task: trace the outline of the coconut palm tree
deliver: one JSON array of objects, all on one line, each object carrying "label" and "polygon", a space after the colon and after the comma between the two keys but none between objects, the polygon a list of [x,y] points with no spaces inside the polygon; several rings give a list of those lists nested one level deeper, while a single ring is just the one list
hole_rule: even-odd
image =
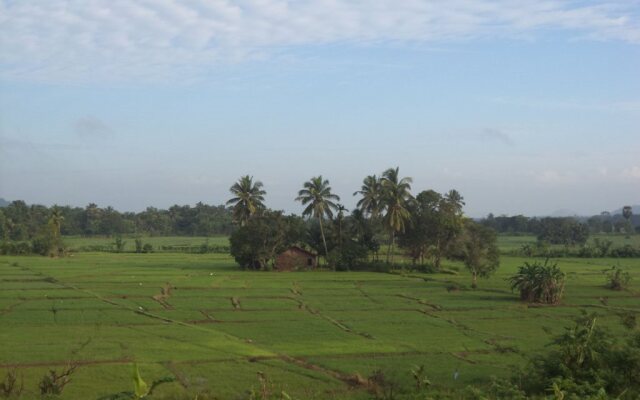
[{"label": "coconut palm tree", "polygon": [[338,242],[340,246],[340,250],[342,250],[343,236],[343,232],[342,227],[343,229],[344,212],[348,211],[348,209],[342,204],[338,203],[336,204],[337,208],[337,216],[336,220],[338,227]]},{"label": "coconut palm tree", "polygon": [[51,249],[56,253],[58,253],[61,246],[61,226],[64,218],[60,209],[55,205],[52,210],[51,215],[48,221],[51,229],[53,241],[52,247],[55,249]]},{"label": "coconut palm tree", "polygon": [[300,201],[305,208],[303,212],[303,216],[311,216],[318,219],[326,257],[328,251],[323,226],[323,218],[326,216],[331,219],[333,215],[333,210],[337,210],[339,206],[333,201],[340,201],[339,196],[331,193],[331,188],[329,185],[329,181],[325,179],[321,175],[313,178],[303,184],[303,189],[298,192],[298,197],[294,200]]},{"label": "coconut palm tree", "polygon": [[227,201],[226,205],[231,205],[233,209],[233,215],[235,220],[239,222],[241,226],[244,226],[250,218],[265,207],[263,203],[266,191],[262,190],[263,184],[259,181],[254,182],[252,176],[247,175],[242,177],[230,188],[230,192],[235,196]]},{"label": "coconut palm tree", "polygon": [[357,202],[357,207],[365,213],[370,215],[372,219],[376,219],[379,215],[381,210],[381,197],[382,193],[381,180],[375,175],[370,175],[364,178],[361,190],[354,192],[353,196],[360,195],[363,197]]},{"label": "coconut palm tree", "polygon": [[61,225],[64,220],[61,210],[55,205],[52,210],[49,222],[51,224],[52,230],[53,235],[56,239],[60,237],[61,233]]},{"label": "coconut palm tree", "polygon": [[408,209],[409,203],[413,198],[410,192],[412,180],[410,177],[399,178],[399,167],[395,169],[391,168],[385,171],[381,179],[382,195],[382,201],[386,212],[384,218],[384,223],[390,234],[390,241],[387,257],[387,263],[390,256],[393,265],[393,258],[392,249],[394,245],[396,233],[404,232],[406,223],[410,220],[411,215]]}]

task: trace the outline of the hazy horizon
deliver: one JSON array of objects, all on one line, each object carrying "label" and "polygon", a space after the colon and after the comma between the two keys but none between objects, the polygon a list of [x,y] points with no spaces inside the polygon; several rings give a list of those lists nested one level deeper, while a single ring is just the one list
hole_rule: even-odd
[{"label": "hazy horizon", "polygon": [[441,4],[428,1],[393,2],[301,1],[181,2],[95,1],[82,5],[70,0],[43,3],[0,0],[0,197],[32,203],[84,206],[90,202],[136,212],[148,206],[164,208],[174,204],[223,204],[229,197],[228,188],[242,175],[248,174],[265,183],[267,206],[299,214],[302,208],[293,200],[304,181],[321,173],[350,210],[358,199],[352,196],[365,176],[398,166],[402,175],[414,178],[413,191],[457,189],[465,197],[467,214],[474,217],[505,214],[548,215],[564,208],[584,216],[640,203],[640,31],[639,2],[549,0],[527,4],[459,0]]}]

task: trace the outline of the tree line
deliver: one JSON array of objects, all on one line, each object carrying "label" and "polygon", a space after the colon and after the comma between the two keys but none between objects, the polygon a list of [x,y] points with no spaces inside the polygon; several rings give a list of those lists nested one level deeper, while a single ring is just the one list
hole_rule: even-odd
[{"label": "tree line", "polygon": [[615,214],[605,211],[600,214],[589,217],[527,217],[522,215],[508,216],[504,215],[498,216],[491,214],[480,220],[482,224],[493,229],[502,234],[525,234],[540,235],[553,224],[561,225],[580,224],[582,229],[587,231],[592,234],[607,233],[622,233],[631,234],[635,232],[640,232],[640,215],[633,215],[631,206],[624,206],[619,214]]},{"label": "tree line", "polygon": [[141,212],[120,212],[111,207],[100,207],[93,202],[85,207],[27,205],[23,200],[17,200],[0,209],[0,239],[15,241],[32,240],[41,235],[51,219],[55,216],[61,235],[88,236],[100,235],[105,236],[132,234],[156,236],[200,236],[229,235],[234,228],[231,211],[223,205],[216,206],[198,203],[194,206],[184,205],[175,205],[167,209],[161,209],[150,207]]}]

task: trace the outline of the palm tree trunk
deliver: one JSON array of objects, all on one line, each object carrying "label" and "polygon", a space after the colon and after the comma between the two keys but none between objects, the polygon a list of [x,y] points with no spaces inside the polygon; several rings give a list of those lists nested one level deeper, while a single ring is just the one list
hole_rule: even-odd
[{"label": "palm tree trunk", "polygon": [[324,233],[322,221],[322,217],[320,216],[318,216],[320,229],[321,231],[321,235],[325,252],[325,260],[326,262],[327,258],[328,253],[326,241]]}]

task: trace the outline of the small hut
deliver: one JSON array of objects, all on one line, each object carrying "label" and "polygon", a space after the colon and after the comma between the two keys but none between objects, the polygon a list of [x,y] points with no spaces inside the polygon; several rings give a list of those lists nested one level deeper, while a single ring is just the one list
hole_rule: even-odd
[{"label": "small hut", "polygon": [[275,262],[275,269],[279,271],[288,271],[300,269],[311,269],[317,267],[317,255],[314,253],[297,246],[291,246],[277,256]]}]

